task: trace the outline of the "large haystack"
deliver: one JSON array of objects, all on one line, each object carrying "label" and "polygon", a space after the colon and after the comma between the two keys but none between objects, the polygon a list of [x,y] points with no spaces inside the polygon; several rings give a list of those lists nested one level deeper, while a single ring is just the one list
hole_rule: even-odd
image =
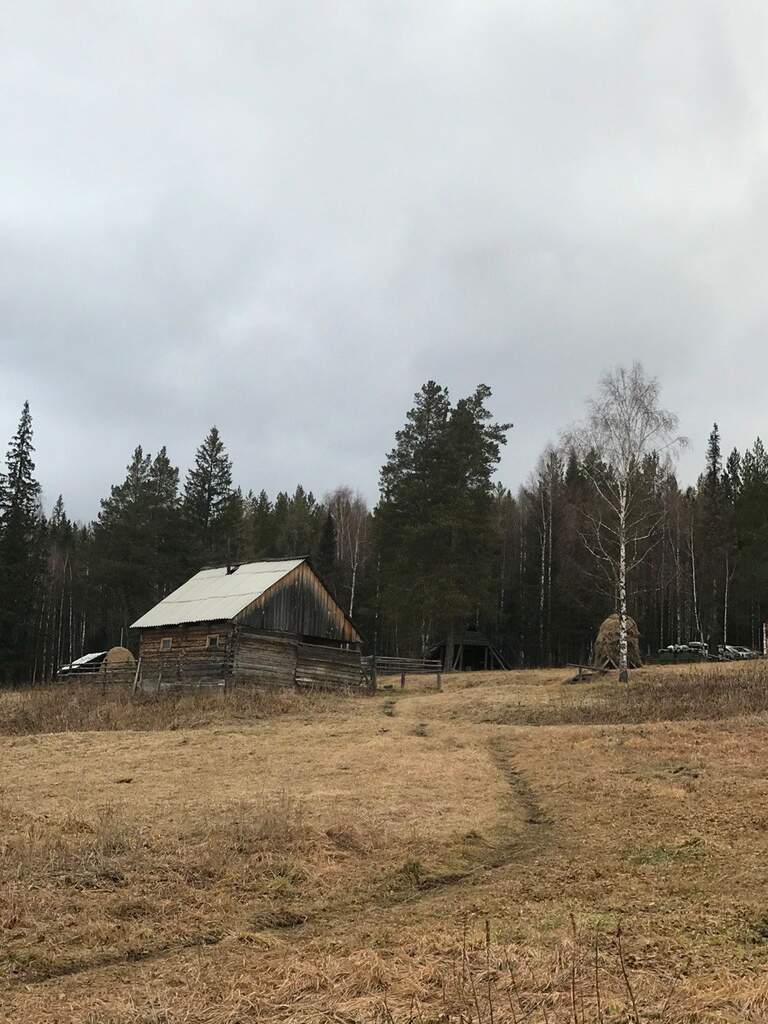
[{"label": "large haystack", "polygon": [[131,651],[124,647],[120,646],[114,646],[107,653],[104,662],[108,670],[133,667],[135,666],[135,659]]},{"label": "large haystack", "polygon": [[[594,665],[601,668],[607,665],[619,668],[619,660],[620,616],[616,612],[604,620],[599,629],[594,650]],[[627,626],[628,665],[631,668],[637,668],[642,666],[639,644],[639,632],[636,622],[628,615]]]}]

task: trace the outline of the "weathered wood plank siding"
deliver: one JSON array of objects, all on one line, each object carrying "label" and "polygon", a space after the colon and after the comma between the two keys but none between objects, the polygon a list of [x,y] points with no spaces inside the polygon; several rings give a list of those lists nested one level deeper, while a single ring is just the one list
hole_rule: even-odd
[{"label": "weathered wood plank siding", "polygon": [[368,687],[363,679],[360,653],[356,650],[349,650],[312,644],[300,643],[297,649],[298,654],[295,677],[297,687],[334,690],[339,689],[362,689]]},{"label": "weathered wood plank siding", "polygon": [[295,638],[261,633],[242,627],[236,627],[234,641],[233,678],[235,682],[251,681],[259,685],[292,687],[294,684],[297,659],[297,642]]},{"label": "weathered wood plank siding", "polygon": [[302,636],[356,643],[360,641],[359,635],[320,580],[306,562],[302,564],[236,617],[235,622],[259,629],[294,634]]}]

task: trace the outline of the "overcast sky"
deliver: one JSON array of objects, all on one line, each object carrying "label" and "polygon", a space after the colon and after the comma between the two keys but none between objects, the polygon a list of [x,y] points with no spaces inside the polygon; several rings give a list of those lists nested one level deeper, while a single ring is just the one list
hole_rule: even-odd
[{"label": "overcast sky", "polygon": [[684,480],[696,477],[712,420],[719,420],[726,449],[768,434],[768,288],[768,7],[763,0],[604,0],[465,0],[209,0],[5,1],[0,8],[0,445],[13,433],[24,398],[30,399],[36,430],[37,466],[48,506],[61,490],[71,514],[91,518],[138,443],[154,453],[163,443],[184,471],[208,426],[218,423],[243,488],[292,489],[298,481],[318,492],[344,482],[375,498],[379,467],[416,389],[430,377],[448,385],[455,398],[488,382],[498,418],[515,422],[499,476],[513,489],[525,480],[543,446],[576,418],[602,369],[638,358],[663,382],[663,397],[693,441],[681,467]]}]

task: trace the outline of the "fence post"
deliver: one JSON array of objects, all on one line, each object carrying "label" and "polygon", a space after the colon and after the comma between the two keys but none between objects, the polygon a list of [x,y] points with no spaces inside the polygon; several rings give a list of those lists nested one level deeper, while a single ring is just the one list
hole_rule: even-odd
[{"label": "fence post", "polygon": [[438,692],[442,692],[442,676],[440,671],[438,671],[437,674],[437,688]]},{"label": "fence post", "polygon": [[140,675],[141,661],[141,657],[138,658],[133,684],[132,690],[132,694],[135,695],[138,687],[138,683]]},{"label": "fence post", "polygon": [[405,673],[404,669],[401,673],[400,686],[401,690],[405,688]]}]

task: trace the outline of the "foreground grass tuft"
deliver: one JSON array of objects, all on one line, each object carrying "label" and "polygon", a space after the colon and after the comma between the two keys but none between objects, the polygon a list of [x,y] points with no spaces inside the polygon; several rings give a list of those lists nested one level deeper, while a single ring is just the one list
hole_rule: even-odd
[{"label": "foreground grass tuft", "polygon": [[0,692],[0,735],[28,735],[49,733],[124,730],[147,731],[202,728],[216,723],[254,721],[292,714],[316,714],[342,710],[348,706],[345,696],[320,693],[262,689],[251,686],[236,687],[227,692],[173,693],[156,696],[132,694],[127,687],[110,687],[104,692],[98,683],[72,685],[62,684],[19,691]]}]

